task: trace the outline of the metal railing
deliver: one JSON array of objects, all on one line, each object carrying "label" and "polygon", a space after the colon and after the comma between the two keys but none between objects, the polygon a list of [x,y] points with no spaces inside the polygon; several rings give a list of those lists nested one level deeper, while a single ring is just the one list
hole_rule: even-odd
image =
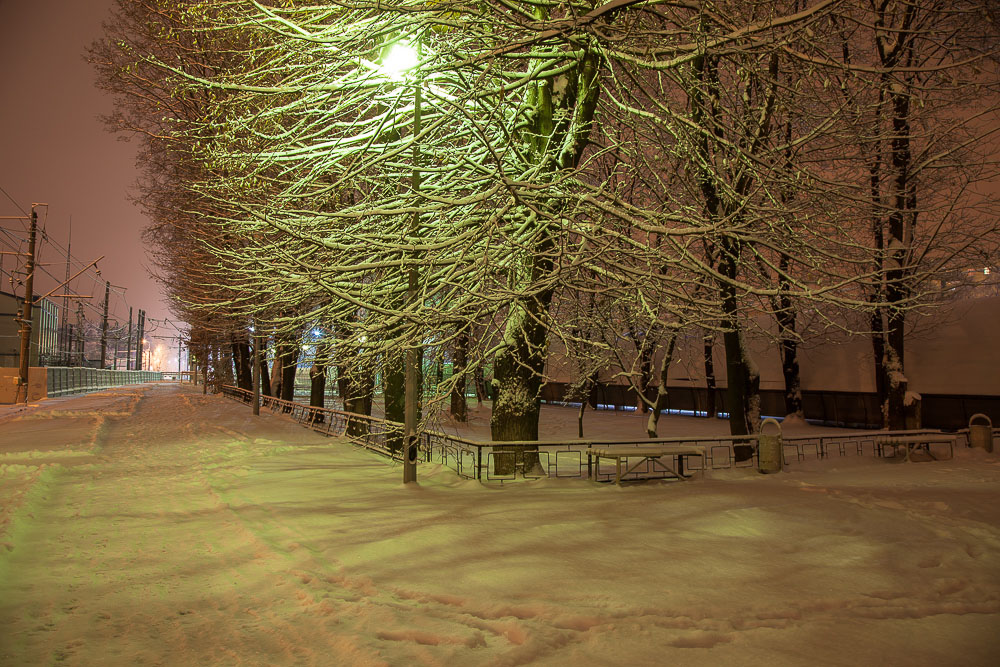
[{"label": "metal railing", "polygon": [[80,367],[46,367],[47,381],[47,396],[52,397],[95,391],[126,385],[157,381],[162,380],[162,373],[151,371],[132,371],[99,369]]},{"label": "metal railing", "polygon": [[[501,482],[545,477],[614,480],[616,467],[612,464],[600,465],[585,453],[590,447],[632,446],[638,449],[660,444],[677,444],[701,446],[705,449],[705,457],[687,457],[685,468],[691,472],[708,469],[753,468],[758,466],[759,434],[740,436],[725,435],[690,437],[492,442],[483,442],[431,430],[418,432],[420,457],[423,461],[440,464],[452,470],[461,478]],[[346,437],[354,443],[382,454],[396,461],[401,461],[403,424],[331,408],[318,408],[261,395],[261,407],[289,415],[296,421],[325,435]],[[942,434],[938,429],[899,431],[868,431],[852,433],[781,438],[783,464],[787,466],[810,459],[823,459],[839,456],[862,455],[883,456],[877,441],[893,436]],[[648,462],[625,475],[621,479],[648,479],[668,476]],[[224,385],[223,394],[249,405],[253,399],[250,391]],[[968,429],[948,434],[969,446]],[[737,448],[750,448],[741,452],[740,461],[736,458]]]},{"label": "metal railing", "polygon": [[[586,449],[610,446],[630,446],[638,448],[662,444],[680,444],[703,446],[706,453],[700,462],[688,457],[687,470],[754,467],[757,460],[757,435],[733,436],[678,437],[649,439],[591,439],[501,442],[480,442],[435,431],[425,431],[421,434],[421,448],[425,460],[445,465],[463,478],[491,481],[511,481],[520,478],[528,479],[545,477],[562,478],[589,478],[610,480],[615,478],[615,466],[600,466],[587,455]],[[622,479],[665,477],[648,462],[632,471]],[[748,448],[741,457],[737,460],[736,454],[739,447]]]},{"label": "metal railing", "polygon": [[[298,402],[288,401],[265,395],[260,395],[260,407],[275,413],[287,414],[295,421],[313,430],[329,436],[346,437],[356,444],[377,452],[398,461],[402,461],[402,440],[404,425],[399,423],[383,419],[336,409],[312,407]],[[222,394],[250,405],[253,400],[253,392],[235,387],[226,385],[222,387]]]}]

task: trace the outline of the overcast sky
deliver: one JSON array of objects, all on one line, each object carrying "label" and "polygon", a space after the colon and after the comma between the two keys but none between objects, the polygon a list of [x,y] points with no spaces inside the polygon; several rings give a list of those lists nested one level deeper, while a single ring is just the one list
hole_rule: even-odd
[{"label": "overcast sky", "polygon": [[[114,0],[0,0],[0,186],[10,197],[0,191],[0,216],[22,215],[18,205],[28,211],[33,202],[49,203],[38,211],[49,238],[66,248],[72,218],[72,255],[85,263],[106,256],[99,264],[103,278],[126,289],[123,296],[111,297],[112,316],[128,320],[128,306],[146,309],[148,318],[170,318],[159,286],[149,275],[140,233],[148,221],[128,199],[136,177],[134,144],[123,142],[105,130],[99,116],[111,111],[111,100],[94,86],[94,71],[84,59],[85,48],[102,34],[102,24],[108,17]],[[65,256],[51,244],[42,243],[40,259],[61,280],[65,272]],[[97,309],[103,301],[103,284],[92,278],[73,285],[79,292],[95,295],[91,301]],[[21,221],[1,220],[0,226],[21,239],[27,236]],[[3,291],[11,291],[7,275],[14,259],[8,255],[3,257]],[[9,251],[10,236],[0,232],[0,246]],[[54,285],[42,276],[42,294]],[[167,325],[156,332],[171,335],[176,332]],[[95,311],[89,311],[88,319],[96,319]]]}]

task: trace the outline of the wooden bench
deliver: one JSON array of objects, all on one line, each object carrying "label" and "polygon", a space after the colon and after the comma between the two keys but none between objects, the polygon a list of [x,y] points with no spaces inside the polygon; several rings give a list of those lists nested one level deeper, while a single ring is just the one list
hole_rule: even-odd
[{"label": "wooden bench", "polygon": [[949,445],[950,458],[954,458],[954,446],[955,440],[954,436],[936,434],[899,436],[889,436],[876,439],[875,444],[879,454],[881,456],[885,447],[893,447],[895,457],[900,447],[905,448],[904,462],[911,462],[911,452],[916,448],[924,449],[932,459],[938,460],[930,451],[930,444],[945,444]]},{"label": "wooden bench", "polygon": [[[657,466],[665,472],[681,480],[685,480],[689,477],[684,475],[684,456],[700,456],[704,461],[705,453],[705,448],[700,446],[680,445],[660,445],[644,447],[638,447],[623,445],[608,445],[601,447],[592,447],[586,450],[588,458],[588,466],[593,480],[597,481],[601,458],[608,458],[615,459],[616,465],[615,483],[620,485],[622,476],[628,474],[649,461],[654,470]],[[622,461],[631,458],[640,458],[641,460],[622,472]],[[660,459],[665,456],[676,457],[678,461],[677,470]],[[596,467],[591,463],[596,458]]]}]

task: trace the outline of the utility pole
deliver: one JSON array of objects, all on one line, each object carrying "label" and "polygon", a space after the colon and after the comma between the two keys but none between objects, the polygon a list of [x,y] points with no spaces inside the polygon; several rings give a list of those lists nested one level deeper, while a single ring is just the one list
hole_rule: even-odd
[{"label": "utility pole", "polygon": [[83,303],[78,300],[76,317],[77,321],[76,334],[76,346],[80,361],[80,366],[86,366],[85,347],[86,343],[85,336],[85,323],[86,319],[83,310]]},{"label": "utility pole", "polygon": [[69,225],[69,235],[66,256],[65,287],[66,285],[67,295],[63,297],[63,302],[60,325],[60,354],[66,354],[68,360],[71,356],[72,341],[67,332],[69,300],[71,260],[72,220],[71,215]]},{"label": "utility pole", "polygon": [[139,308],[137,323],[136,352],[135,363],[135,370],[143,370],[143,365],[142,357],[143,349],[143,343],[145,311]]},{"label": "utility pole", "polygon": [[109,304],[110,282],[106,280],[106,285],[104,305],[103,311],[101,345],[100,368],[105,370],[106,366],[107,338]]},{"label": "utility pole", "polygon": [[129,310],[129,316],[128,333],[126,357],[126,370],[132,370],[132,327],[133,309],[130,305]]},{"label": "utility pole", "polygon": [[25,293],[21,316],[20,362],[18,384],[15,401],[28,403],[28,385],[30,362],[30,344],[32,325],[33,280],[34,276],[37,223],[37,215],[34,204],[31,210],[28,256],[26,267]]}]

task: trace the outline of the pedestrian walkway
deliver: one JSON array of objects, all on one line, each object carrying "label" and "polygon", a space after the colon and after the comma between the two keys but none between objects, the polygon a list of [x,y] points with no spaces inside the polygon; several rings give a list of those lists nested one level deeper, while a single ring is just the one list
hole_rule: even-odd
[{"label": "pedestrian walkway", "polygon": [[497,488],[459,479],[448,469],[422,462],[416,484],[401,484],[401,470],[376,454],[302,428],[279,413],[253,416],[248,406],[188,385],[155,384],[48,401],[0,425],[0,667],[31,665],[531,665],[680,664],[699,666],[896,665],[997,665],[996,629],[999,617],[1000,466],[995,455],[965,448],[935,466],[903,466],[867,458],[764,476],[748,470],[707,471],[699,484],[598,485],[577,480],[545,479]]},{"label": "pedestrian walkway", "polygon": [[[283,557],[253,535],[213,489],[206,472],[246,450],[273,448],[277,439],[247,436],[249,412],[217,397],[176,385],[147,385],[44,402],[28,412],[28,417],[2,424],[3,468],[16,474],[1,476],[5,505],[21,505],[3,539],[5,555],[0,561],[0,665],[48,664],[65,660],[72,664],[232,664],[232,644],[220,644],[217,629],[227,626],[245,654],[257,656],[260,665],[290,663],[306,638],[320,629],[295,612],[301,603],[295,596],[274,598],[272,591],[289,584],[293,577],[274,563]],[[294,424],[265,416],[272,435],[332,444],[329,439],[304,432]],[[285,619],[258,633],[252,613]]]}]

